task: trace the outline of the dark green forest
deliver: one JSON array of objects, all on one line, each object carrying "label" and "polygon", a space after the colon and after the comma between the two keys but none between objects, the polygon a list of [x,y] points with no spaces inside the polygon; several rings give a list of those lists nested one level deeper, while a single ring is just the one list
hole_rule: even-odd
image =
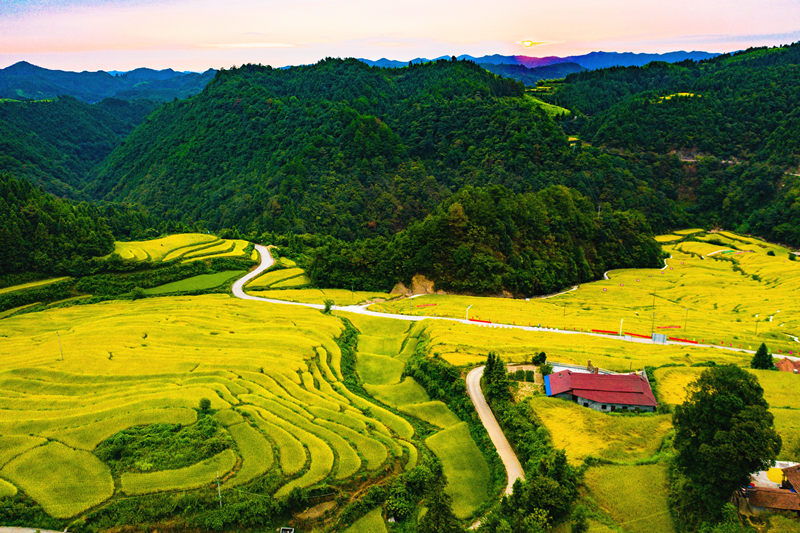
[{"label": "dark green forest", "polygon": [[77,204],[59,199],[34,186],[29,181],[13,179],[0,174],[0,243],[0,274],[36,270],[46,272],[62,272],[67,264],[81,258],[105,255],[113,251],[114,237],[105,219],[98,208],[86,203]]},{"label": "dark green forest", "polygon": [[[199,95],[162,104],[108,100],[91,105],[66,97],[50,102],[0,102],[0,170],[41,185],[57,195],[102,202],[97,208],[115,238],[150,237],[169,228],[227,230],[254,239],[261,236],[309,235],[303,252],[313,259],[312,274],[320,285],[385,289],[420,272],[449,290],[478,293],[536,294],[594,278],[610,267],[651,265],[658,261],[649,235],[689,225],[730,228],[792,245],[800,245],[798,153],[798,44],[774,49],[758,49],[701,62],[662,63],[571,74],[537,96],[572,110],[571,118],[553,118],[525,93],[522,83],[500,77],[468,61],[445,60],[393,69],[370,67],[356,60],[327,59],[314,65],[281,69],[251,65],[220,71]],[[460,207],[465,211],[462,230],[451,218]],[[567,135],[578,135],[582,141],[569,142]]]},{"label": "dark green forest", "polygon": [[435,209],[432,214],[390,238],[378,237],[352,242],[332,241],[316,249],[309,273],[318,286],[350,287],[355,285],[365,289],[388,291],[399,280],[409,283],[414,274],[424,274],[436,281],[436,288],[460,293],[497,294],[506,291],[518,296],[549,293],[568,285],[599,278],[606,269],[634,266],[660,266],[661,252],[643,216],[636,212],[605,211],[598,214],[590,201],[575,191],[562,186],[553,186],[538,192],[515,194],[500,186],[487,188],[464,188]]}]

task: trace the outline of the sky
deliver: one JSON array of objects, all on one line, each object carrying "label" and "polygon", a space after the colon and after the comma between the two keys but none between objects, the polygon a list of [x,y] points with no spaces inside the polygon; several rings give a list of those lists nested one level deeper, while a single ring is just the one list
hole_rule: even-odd
[{"label": "sky", "polygon": [[[275,66],[312,63],[325,57],[391,58],[405,61],[418,57],[469,54],[478,56],[492,54],[540,56],[584,54],[593,51],[665,52],[674,50],[724,52],[755,46],[786,44],[800,40],[800,0],[566,0],[457,0],[223,0],[0,0],[0,68],[24,60],[44,67],[67,70],[128,70],[142,66],[197,71],[256,63]],[[523,42],[542,43],[526,47]]]}]

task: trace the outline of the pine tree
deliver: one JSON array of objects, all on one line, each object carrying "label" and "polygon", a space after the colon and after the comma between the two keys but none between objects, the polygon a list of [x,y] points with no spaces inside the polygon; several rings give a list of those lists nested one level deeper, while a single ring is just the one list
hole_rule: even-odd
[{"label": "pine tree", "polygon": [[754,356],[751,362],[751,367],[757,369],[774,369],[774,364],[772,355],[768,351],[766,346],[763,342],[759,347]]}]

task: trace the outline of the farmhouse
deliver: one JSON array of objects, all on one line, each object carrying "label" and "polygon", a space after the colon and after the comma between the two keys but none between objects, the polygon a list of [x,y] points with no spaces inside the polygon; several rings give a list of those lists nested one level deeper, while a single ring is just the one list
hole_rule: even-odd
[{"label": "farmhouse", "polygon": [[[780,472],[780,482],[773,482],[771,478],[763,479],[768,477],[768,473],[763,471],[752,476],[750,485],[744,488],[744,495],[750,511],[757,514],[764,512],[781,511],[800,511],[800,499],[796,490],[800,485],[800,465],[793,463],[779,463],[772,470]],[[783,464],[791,464],[791,466],[780,468]]]},{"label": "farmhouse", "polygon": [[583,406],[602,411],[628,410],[637,409],[648,411],[654,411],[657,405],[645,373],[623,374],[610,374],[580,373],[569,370],[563,370],[544,377],[546,395],[573,401]]}]

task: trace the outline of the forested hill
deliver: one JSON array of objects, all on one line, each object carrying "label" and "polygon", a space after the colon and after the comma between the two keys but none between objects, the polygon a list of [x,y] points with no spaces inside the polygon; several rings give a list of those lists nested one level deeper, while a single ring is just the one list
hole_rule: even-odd
[{"label": "forested hill", "polygon": [[675,64],[653,63],[644,67],[618,68],[569,75],[550,95],[539,95],[550,102],[569,108],[577,118],[563,123],[565,130],[601,149],[622,155],[628,167],[642,169],[637,172],[660,169],[662,186],[653,183],[654,188],[674,187],[678,204],[684,207],[694,224],[716,225],[757,234],[767,239],[800,246],[800,226],[796,223],[800,214],[800,106],[800,42],[789,46],[753,49],[697,63],[692,61]]},{"label": "forested hill", "polygon": [[113,98],[129,100],[142,99],[160,101],[167,101],[177,98],[184,98],[199,93],[216,72],[211,70],[201,73],[191,73],[177,72],[170,69],[158,70],[143,68],[117,75],[102,71],[92,72],[75,72],[47,69],[22,61],[0,70],[0,98],[35,100],[69,96],[91,103],[100,101],[106,98]]},{"label": "forested hill", "polygon": [[408,284],[415,274],[424,274],[435,282],[435,288],[461,293],[498,294],[505,291],[516,296],[529,296],[554,292],[569,285],[600,278],[607,268],[654,267],[661,265],[661,250],[641,213],[606,210],[598,214],[590,201],[575,191],[562,186],[549,187],[541,191],[515,194],[502,187],[495,186],[487,188],[466,187],[441,204],[432,214],[390,238],[379,237],[352,242],[330,241],[316,249],[310,271],[313,280],[320,286],[345,287],[356,286],[366,289],[389,291],[398,280]]},{"label": "forested hill", "polygon": [[252,66],[220,72],[201,94],[188,100],[169,103],[156,111],[107,159],[97,177],[94,193],[103,198],[139,202],[168,218],[202,222],[211,227],[229,227],[286,232],[325,232],[344,238],[391,233],[428,213],[438,201],[464,185],[498,183],[518,191],[540,186],[533,178],[537,169],[551,171],[569,151],[566,137],[535,100],[525,96],[522,83],[496,76],[467,61],[442,61],[399,69],[372,68],[356,60],[326,60],[314,65],[283,70]]},{"label": "forested hill", "polygon": [[0,261],[0,275],[15,272],[62,272],[73,262],[111,253],[114,248],[114,238],[107,222],[99,209],[88,204],[75,204],[48,194],[24,180],[17,180],[0,173]]},{"label": "forested hill", "polygon": [[17,101],[0,101],[0,172],[7,172],[19,178],[26,178],[58,196],[79,197],[92,168],[99,163],[155,108],[156,104],[148,101],[130,102],[108,99],[96,104],[88,104],[69,97],[64,97],[53,100],[21,102]]},{"label": "forested hill", "polygon": [[589,116],[579,131],[586,141],[633,151],[650,151],[664,153],[675,149],[691,154],[711,155],[727,159],[735,158],[793,167],[800,163],[800,57],[800,42],[793,45],[769,49],[755,49],[732,55],[728,54],[703,62],[653,63],[644,67],[618,68],[569,75],[551,98],[552,102]]}]

